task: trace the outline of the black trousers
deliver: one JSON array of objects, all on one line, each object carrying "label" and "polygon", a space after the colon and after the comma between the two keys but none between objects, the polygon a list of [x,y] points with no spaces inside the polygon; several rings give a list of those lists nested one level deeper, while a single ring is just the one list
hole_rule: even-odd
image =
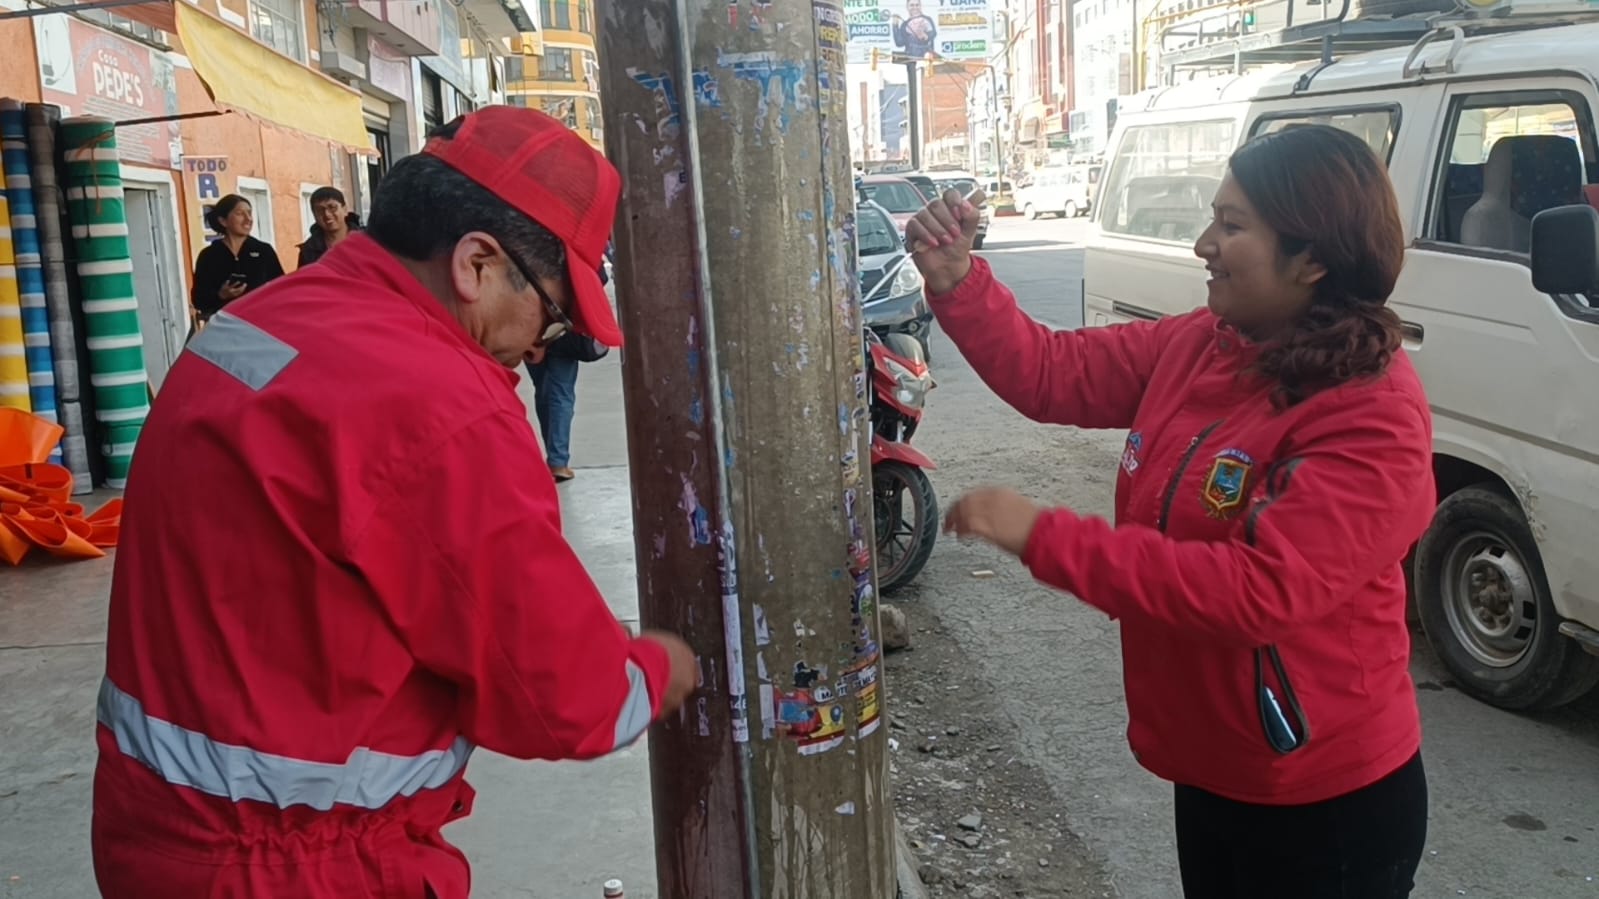
[{"label": "black trousers", "polygon": [[1380,781],[1345,795],[1305,806],[1269,806],[1238,802],[1190,786],[1176,786],[1176,836],[1185,899],[1407,899],[1426,839],[1428,793],[1420,753]]}]

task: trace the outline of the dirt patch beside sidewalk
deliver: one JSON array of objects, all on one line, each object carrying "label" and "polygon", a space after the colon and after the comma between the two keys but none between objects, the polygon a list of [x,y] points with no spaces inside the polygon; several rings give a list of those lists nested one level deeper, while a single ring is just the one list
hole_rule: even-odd
[{"label": "dirt patch beside sidewalk", "polygon": [[912,649],[889,654],[886,671],[894,796],[897,812],[923,881],[931,897],[1114,897],[1119,894],[1099,863],[1067,827],[1063,808],[1040,771],[1024,762],[1015,750],[1016,728],[996,708],[990,688],[972,673],[977,670],[927,607],[913,601],[900,607],[910,618]]}]

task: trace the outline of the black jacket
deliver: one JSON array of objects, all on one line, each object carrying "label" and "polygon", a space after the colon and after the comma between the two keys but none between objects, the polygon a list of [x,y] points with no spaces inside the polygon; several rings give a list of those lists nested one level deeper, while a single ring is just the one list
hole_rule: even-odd
[{"label": "black jacket", "polygon": [[[330,248],[327,243],[324,229],[319,225],[313,224],[307,240],[298,246],[299,251],[297,266],[304,267],[317,262]],[[361,230],[360,217],[354,213],[349,213],[346,218],[349,229],[352,233]]]},{"label": "black jacket", "polygon": [[253,237],[247,237],[241,247],[239,255],[235,257],[223,240],[218,239],[201,250],[197,257],[191,294],[191,301],[200,314],[208,317],[221,309],[226,304],[220,296],[221,288],[230,280],[243,280],[247,286],[245,294],[285,274],[274,247]]}]

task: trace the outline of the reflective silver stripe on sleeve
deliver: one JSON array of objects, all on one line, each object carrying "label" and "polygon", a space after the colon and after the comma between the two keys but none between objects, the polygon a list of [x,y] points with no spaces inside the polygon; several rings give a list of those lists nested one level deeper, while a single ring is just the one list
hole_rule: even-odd
[{"label": "reflective silver stripe on sleeve", "polygon": [[298,356],[297,350],[253,324],[222,311],[212,317],[209,323],[189,344],[187,349],[215,365],[256,391],[263,389]]},{"label": "reflective silver stripe on sleeve", "polygon": [[461,736],[448,748],[405,757],[359,747],[342,764],[300,760],[215,741],[204,735],[145,714],[141,702],[105,679],[99,694],[97,719],[111,731],[121,751],[154,771],[167,782],[234,801],[257,800],[284,809],[301,804],[323,812],[340,805],[376,810],[396,799],[446,785],[464,770],[474,746]]},{"label": "reflective silver stripe on sleeve", "polygon": [[651,700],[648,689],[647,678],[642,668],[630,659],[626,664],[629,686],[629,691],[616,722],[614,748],[618,749],[628,746],[640,737],[651,723],[652,715]]}]

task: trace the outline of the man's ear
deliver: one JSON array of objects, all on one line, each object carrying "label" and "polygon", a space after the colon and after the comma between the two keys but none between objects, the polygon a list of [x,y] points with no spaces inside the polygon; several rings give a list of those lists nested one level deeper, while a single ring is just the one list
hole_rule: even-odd
[{"label": "man's ear", "polygon": [[484,232],[470,232],[457,241],[450,259],[450,273],[452,285],[459,300],[464,303],[475,303],[484,295],[486,280],[486,271],[500,256],[499,243]]}]

